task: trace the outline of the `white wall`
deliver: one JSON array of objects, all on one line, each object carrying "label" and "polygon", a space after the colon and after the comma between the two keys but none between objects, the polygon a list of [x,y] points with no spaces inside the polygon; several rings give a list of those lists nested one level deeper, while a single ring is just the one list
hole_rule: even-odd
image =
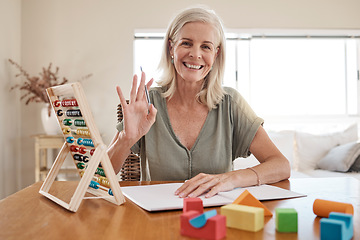
[{"label": "white wall", "polygon": [[[50,61],[60,68],[60,74],[74,81],[91,72],[94,76],[83,83],[85,91],[93,112],[97,125],[103,136],[105,144],[109,142],[114,132],[116,120],[116,107],[119,102],[115,90],[115,85],[119,85],[128,93],[133,72],[133,49],[132,45],[134,29],[165,29],[170,19],[178,10],[191,6],[195,3],[205,3],[216,11],[223,19],[225,27],[233,29],[241,28],[304,29],[360,29],[360,15],[357,11],[360,7],[360,2],[355,0],[306,0],[300,1],[278,0],[230,0],[226,1],[212,0],[203,1],[185,0],[181,1],[159,0],[148,1],[92,0],[22,0],[21,24],[14,26],[17,30],[21,29],[21,64],[32,74],[37,74],[43,66],[47,66]],[[21,143],[23,155],[21,165],[21,188],[34,182],[34,141],[30,136],[43,132],[39,117],[40,106],[35,104],[27,106],[21,103]],[[4,3],[6,7],[11,7],[10,0]],[[0,55],[3,59],[7,58],[10,53]],[[5,48],[6,44],[1,44],[0,49]],[[1,116],[5,120],[11,116]],[[17,8],[10,11],[19,11]],[[1,25],[7,25],[2,21]]]},{"label": "white wall", "polygon": [[20,166],[21,144],[20,137],[20,123],[21,115],[19,97],[19,93],[15,91],[8,92],[11,86],[15,85],[19,80],[14,77],[15,73],[9,66],[8,57],[16,61],[20,61],[21,57],[20,51],[21,31],[21,0],[0,0],[0,6],[0,87],[0,137],[0,199],[8,195],[13,193],[20,188],[20,176],[19,172]]}]

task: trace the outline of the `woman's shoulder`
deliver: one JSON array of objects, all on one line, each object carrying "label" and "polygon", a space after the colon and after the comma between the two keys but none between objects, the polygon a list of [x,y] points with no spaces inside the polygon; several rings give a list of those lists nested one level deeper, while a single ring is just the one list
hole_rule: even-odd
[{"label": "woman's shoulder", "polygon": [[225,93],[224,94],[224,99],[230,101],[241,101],[243,98],[239,92],[239,91],[231,87],[225,86],[224,85],[223,89]]},{"label": "woman's shoulder", "polygon": [[158,86],[154,86],[156,87],[151,87],[149,90],[149,94],[155,97],[161,97],[162,93],[166,92],[165,91],[162,87]]}]

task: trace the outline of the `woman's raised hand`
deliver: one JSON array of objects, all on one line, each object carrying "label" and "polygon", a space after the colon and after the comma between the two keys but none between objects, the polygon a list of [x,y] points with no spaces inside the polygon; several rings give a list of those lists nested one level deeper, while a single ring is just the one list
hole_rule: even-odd
[{"label": "woman's raised hand", "polygon": [[[125,138],[135,143],[137,141],[148,132],[155,121],[157,110],[152,104],[148,104],[146,97],[145,90],[145,74],[143,71],[141,75],[141,79],[138,89],[137,85],[138,76],[134,75],[131,89],[130,94],[130,100],[128,105],[119,85],[116,87],[120,100],[122,106],[123,116],[123,134]],[[148,89],[149,89],[153,82],[152,78],[146,85]]]}]

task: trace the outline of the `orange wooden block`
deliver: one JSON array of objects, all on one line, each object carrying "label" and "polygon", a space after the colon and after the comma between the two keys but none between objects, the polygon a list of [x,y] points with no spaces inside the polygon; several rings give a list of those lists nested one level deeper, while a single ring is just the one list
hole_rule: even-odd
[{"label": "orange wooden block", "polygon": [[257,199],[247,190],[246,190],[232,203],[234,204],[238,204],[255,207],[259,207],[264,209],[264,216],[268,216],[272,217],[273,215],[270,210],[269,210]]},{"label": "orange wooden block", "polygon": [[313,209],[314,214],[315,214],[320,217],[324,217],[328,218],[330,213],[332,212],[336,212],[354,215],[354,209],[352,205],[353,204],[338,202],[333,201],[318,199],[314,200]]}]

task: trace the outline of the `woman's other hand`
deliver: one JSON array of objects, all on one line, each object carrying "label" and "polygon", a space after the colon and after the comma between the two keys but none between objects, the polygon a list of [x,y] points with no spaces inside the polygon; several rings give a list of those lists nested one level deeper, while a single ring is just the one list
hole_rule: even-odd
[{"label": "woman's other hand", "polygon": [[207,174],[201,173],[189,180],[184,183],[180,188],[176,190],[175,194],[182,198],[189,197],[197,197],[205,193],[205,197],[208,198],[213,196],[220,192],[229,191],[237,187],[235,184],[237,176],[236,171],[232,171],[227,173],[221,174]]}]

